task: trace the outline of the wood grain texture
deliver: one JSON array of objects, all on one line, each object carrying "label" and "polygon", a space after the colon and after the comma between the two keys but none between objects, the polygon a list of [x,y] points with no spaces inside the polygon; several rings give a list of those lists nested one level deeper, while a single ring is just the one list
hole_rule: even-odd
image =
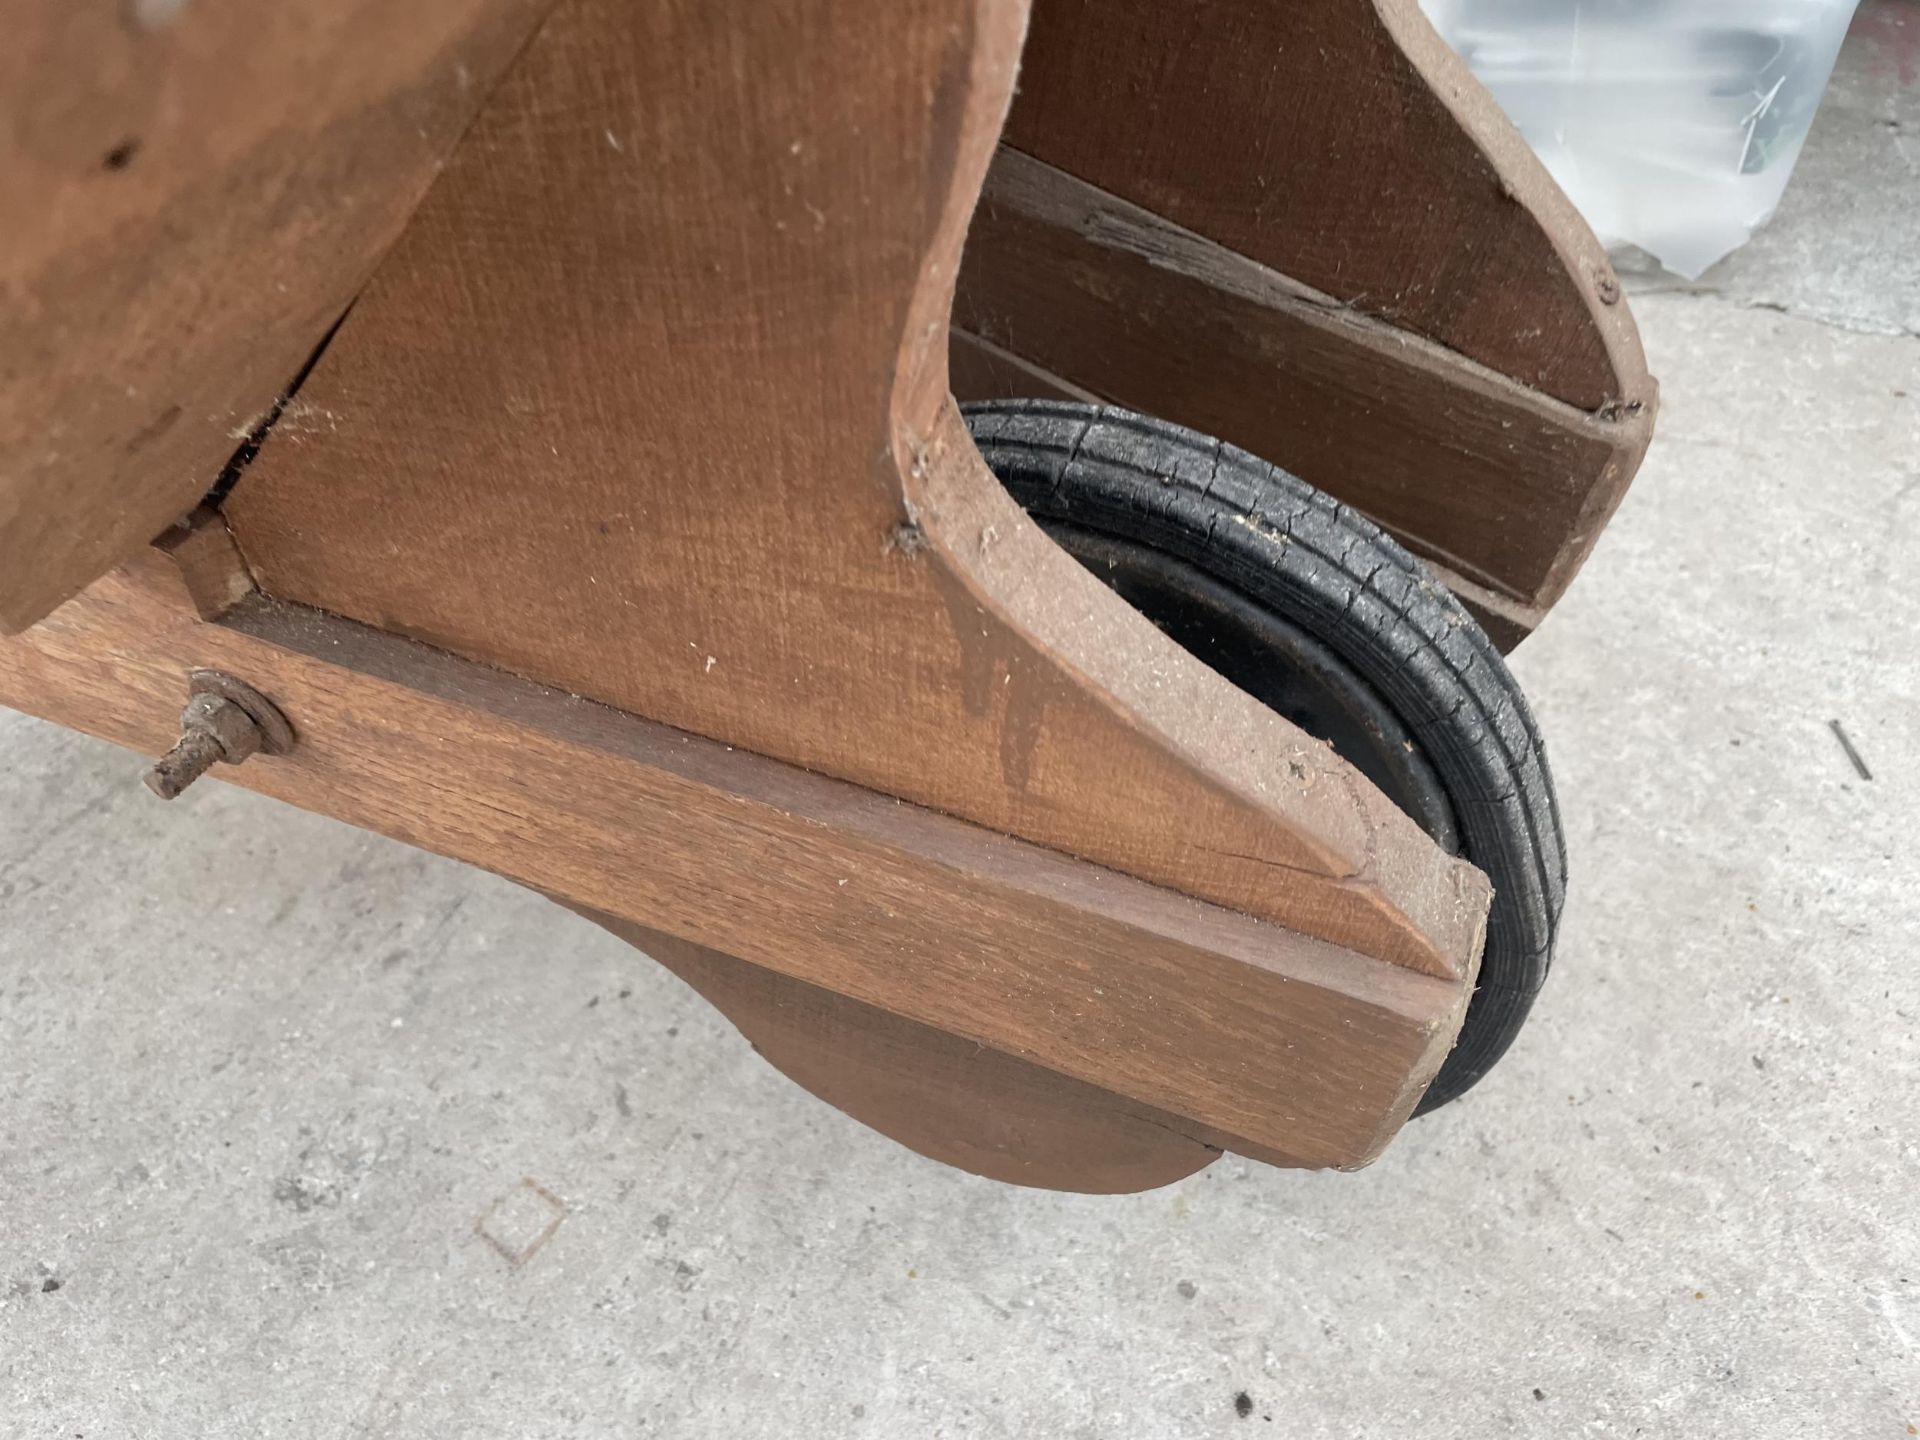
[{"label": "wood grain texture", "polygon": [[728,1017],[764,1059],[813,1095],[926,1157],[1005,1183],[1085,1193],[1132,1193],[1172,1183],[1211,1163],[1222,1152],[1188,1134],[1196,1124],[1008,1054],[698,945],[591,911],[579,912],[662,963]]},{"label": "wood grain texture", "polygon": [[1412,549],[1456,577],[1541,611],[1565,590],[1619,501],[1649,441],[1653,397],[1601,416],[1591,415],[1391,326],[1027,156],[1003,151],[988,179],[966,250],[954,315],[956,327],[991,344],[998,367],[963,371],[962,379],[1016,394],[1041,393],[1062,383],[1222,438],[1274,462],[1363,511]]},{"label": "wood grain texture", "polygon": [[1103,398],[1048,371],[1032,361],[1004,350],[979,336],[955,326],[949,333],[949,385],[957,401],[1000,399],[1042,398],[1099,403]]},{"label": "wood grain texture", "polygon": [[[951,381],[956,399],[962,402],[1046,398],[1070,400],[1082,403],[1114,403],[1107,397],[1095,395],[1030,361],[956,327],[950,333]],[[1546,609],[1520,602],[1470,581],[1428,554],[1423,563],[1466,607],[1503,655],[1510,653],[1544,620]]]},{"label": "wood grain texture", "polygon": [[108,0],[3,0],[0,28],[0,190],[7,214],[0,233],[0,630],[22,629],[194,507],[349,302],[549,0],[280,0],[198,0],[186,5]]},{"label": "wood grain texture", "polygon": [[300,392],[328,423],[296,445],[275,431],[230,498],[225,513],[262,588],[723,741],[974,821],[1433,975],[1461,976],[1476,956],[1487,901],[1484,877],[1443,855],[1349,766],[1190,659],[1044,539],[984,469],[947,394],[945,337],[959,252],[1010,89],[1023,9],[1011,0],[785,0],[751,8],[567,0],[510,73]]},{"label": "wood grain texture", "polygon": [[171,563],[150,551],[21,637],[0,641],[0,701],[152,754],[171,741],[188,671],[211,667],[245,679],[286,712],[300,738],[293,752],[218,772],[251,788],[503,874],[572,902],[675,935],[1182,1118],[1197,1137],[1278,1163],[1352,1167],[1375,1156],[1410,1110],[1455,1035],[1473,981],[1426,977],[848,785],[644,721],[340,619],[260,597],[235,605],[220,624],[200,622]]},{"label": "wood grain texture", "polygon": [[175,564],[199,618],[213,621],[258,590],[218,510],[203,505],[155,539],[154,546]]},{"label": "wood grain texture", "polygon": [[1017,100],[1007,127],[1007,144],[1330,296],[1587,411],[1641,397],[1646,368],[1625,307],[1602,303],[1600,291],[1614,280],[1604,252],[1498,108],[1407,0],[1037,0]]}]

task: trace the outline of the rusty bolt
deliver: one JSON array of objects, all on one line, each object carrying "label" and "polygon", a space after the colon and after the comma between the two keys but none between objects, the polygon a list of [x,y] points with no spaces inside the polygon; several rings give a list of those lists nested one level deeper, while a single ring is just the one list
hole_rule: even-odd
[{"label": "rusty bolt", "polygon": [[294,737],[291,727],[279,709],[253,688],[222,672],[199,670],[189,677],[189,700],[181,716],[181,736],[172,749],[152,765],[143,780],[159,798],[172,800],[216,762],[239,764],[256,753],[283,754],[292,748]]},{"label": "rusty bolt", "polygon": [[1621,299],[1622,291],[1618,278],[1609,268],[1600,267],[1595,269],[1595,280],[1597,293],[1603,304],[1614,305]]}]

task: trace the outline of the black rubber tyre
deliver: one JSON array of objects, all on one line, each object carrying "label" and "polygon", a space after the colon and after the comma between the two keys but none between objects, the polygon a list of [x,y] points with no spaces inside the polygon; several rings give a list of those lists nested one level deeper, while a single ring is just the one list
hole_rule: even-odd
[{"label": "black rubber tyre", "polygon": [[1255,456],[1177,426],[1116,409],[1048,401],[1012,401],[965,407],[969,426],[985,460],[1011,493],[1052,536],[1195,654],[1333,745],[1439,840],[1490,875],[1495,893],[1478,983],[1460,1038],[1421,1104],[1422,1113],[1460,1096],[1489,1070],[1516,1036],[1548,971],[1567,880],[1563,834],[1544,749],[1529,707],[1499,653],[1470,615],[1412,556],[1357,512]]}]

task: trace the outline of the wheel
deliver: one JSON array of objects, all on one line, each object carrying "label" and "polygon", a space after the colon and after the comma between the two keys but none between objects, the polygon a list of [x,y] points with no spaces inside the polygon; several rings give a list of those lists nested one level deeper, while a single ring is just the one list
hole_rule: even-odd
[{"label": "wheel", "polygon": [[1336,750],[1443,845],[1487,872],[1495,890],[1479,977],[1460,1036],[1416,1113],[1425,1113],[1460,1096],[1486,1074],[1515,1038],[1548,971],[1567,880],[1563,836],[1545,752],[1530,709],[1496,648],[1468,613],[1412,556],[1365,518],[1297,478],[1245,452],[1177,426],[1116,409],[1049,401],[1009,401],[963,407],[985,461],[1024,508],[1060,544],[1198,659]]}]

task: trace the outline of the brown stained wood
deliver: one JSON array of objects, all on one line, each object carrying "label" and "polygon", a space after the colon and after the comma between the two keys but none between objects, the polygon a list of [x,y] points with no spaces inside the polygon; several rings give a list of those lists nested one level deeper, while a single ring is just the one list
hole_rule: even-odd
[{"label": "brown stained wood", "polygon": [[984,469],[947,395],[946,330],[959,251],[1010,90],[1023,12],[1013,0],[785,0],[753,6],[566,0],[506,78],[300,392],[328,421],[295,444],[275,430],[224,508],[243,553],[266,592],[343,614],[682,728],[973,821],[1432,975],[1465,975],[1477,954],[1488,895],[1483,876],[1444,856],[1349,766],[1179,651],[1038,533]]},{"label": "brown stained wood", "polygon": [[1036,0],[1017,101],[1007,127],[1007,144],[1259,263],[1584,410],[1645,398],[1645,361],[1624,304],[1604,304],[1600,292],[1619,294],[1604,252],[1486,93],[1432,31],[1413,0]]},{"label": "brown stained wood", "polygon": [[590,911],[578,912],[663,964],[728,1017],[765,1060],[811,1093],[886,1136],[930,1158],[995,1180],[1047,1189],[1097,1193],[1131,1193],[1173,1183],[1212,1162],[1222,1152],[1187,1133],[1194,1124],[1021,1059],[686,941]]},{"label": "brown stained wood", "polygon": [[188,672],[212,668],[246,681],[286,713],[300,739],[288,756],[258,756],[220,778],[498,872],[573,903],[667,932],[1185,1119],[1195,1137],[1277,1163],[1352,1167],[1375,1156],[1407,1114],[1455,1036],[1472,983],[1423,976],[843,783],[647,722],[345,620],[256,596],[213,625],[197,620],[177,571],[151,550],[21,637],[0,641],[0,701],[151,754],[171,742]]},{"label": "brown stained wood", "polygon": [[963,377],[1008,393],[1044,393],[1062,382],[1236,443],[1361,509],[1415,551],[1472,586],[1541,612],[1565,589],[1616,506],[1649,441],[1650,403],[1598,418],[1394,328],[1027,156],[1004,151],[990,174],[963,261],[955,324],[1005,357],[994,372],[969,369]]},{"label": "brown stained wood", "polygon": [[[956,399],[962,402],[1030,398],[1070,399],[1086,403],[1108,403],[1107,398],[1092,394],[1027,360],[1013,355],[957,327],[950,334],[951,381]],[[1478,585],[1428,555],[1424,565],[1456,595],[1503,654],[1513,651],[1544,620],[1546,609],[1522,603]],[[1334,482],[1344,490],[1344,468]],[[1402,534],[1402,541],[1419,545]]]},{"label": "brown stained wood", "polygon": [[954,397],[961,402],[1002,398],[1045,398],[1096,403],[1101,398],[1027,360],[962,329],[954,328],[949,333],[949,384]]},{"label": "brown stained wood", "polygon": [[234,605],[256,593],[256,585],[218,511],[203,505],[155,539],[155,548],[168,557],[177,568],[198,616],[204,620],[216,620]]},{"label": "brown stained wood", "polygon": [[437,166],[550,0],[275,0],[193,0],[189,5],[113,0],[0,0],[0,295],[0,630],[20,630],[193,508],[338,317],[432,179]]}]

